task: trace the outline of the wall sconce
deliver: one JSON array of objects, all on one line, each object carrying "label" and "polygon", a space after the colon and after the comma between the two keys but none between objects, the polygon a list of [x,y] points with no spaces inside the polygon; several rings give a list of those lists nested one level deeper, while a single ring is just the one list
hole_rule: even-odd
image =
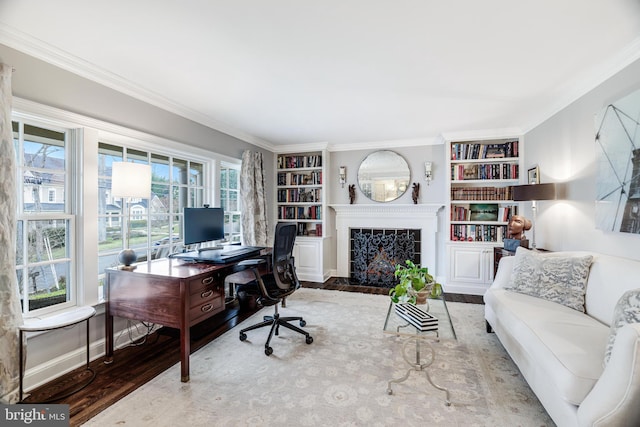
[{"label": "wall sconce", "polygon": [[427,181],[427,185],[429,185],[431,180],[432,180],[432,163],[431,161],[427,161],[424,163],[425,171],[425,181]]},{"label": "wall sconce", "polygon": [[346,182],[346,167],[344,166],[340,166],[339,171],[339,181],[343,189]]}]

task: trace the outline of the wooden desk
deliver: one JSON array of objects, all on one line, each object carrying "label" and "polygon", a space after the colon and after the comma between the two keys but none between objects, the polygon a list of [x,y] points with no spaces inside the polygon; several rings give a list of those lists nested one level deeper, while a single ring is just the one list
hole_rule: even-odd
[{"label": "wooden desk", "polygon": [[160,324],[180,330],[181,382],[189,382],[190,328],[225,309],[224,278],[233,271],[233,264],[218,265],[199,263],[185,263],[170,259],[160,259],[138,264],[136,269],[132,271],[119,270],[114,268],[107,269],[105,285],[106,309],[105,329],[106,363],[111,363],[113,359],[114,343],[113,330],[114,316]]}]

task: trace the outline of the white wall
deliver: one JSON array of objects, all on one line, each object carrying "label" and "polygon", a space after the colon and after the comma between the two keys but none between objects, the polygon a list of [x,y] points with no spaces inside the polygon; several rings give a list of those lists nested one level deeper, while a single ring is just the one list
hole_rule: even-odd
[{"label": "white wall", "polygon": [[[605,232],[595,228],[595,192],[596,166],[595,116],[607,105],[631,93],[640,88],[640,61],[637,61],[570,105],[540,125],[524,134],[525,168],[538,164],[540,168],[541,182],[556,182],[565,183],[565,200],[553,202],[539,202],[536,238],[538,247],[556,251],[563,250],[588,250],[640,260],[640,235],[614,232]],[[524,202],[525,212],[530,218],[530,207]]]},{"label": "white wall", "polygon": [[[446,167],[445,147],[443,142],[433,145],[402,147],[390,147],[381,148],[394,151],[403,156],[410,166],[410,183],[420,183],[419,204],[430,204],[434,203],[444,205],[447,197],[445,193],[447,172]],[[371,153],[378,150],[378,147],[366,150],[336,151],[330,153],[331,158],[328,183],[329,183],[329,204],[349,204],[348,185],[356,184],[356,204],[376,204],[380,203],[368,199],[359,189],[357,179],[358,166]],[[446,253],[444,244],[446,235],[445,228],[445,211],[443,207],[438,214],[438,221],[436,265],[437,271],[433,272],[439,280],[444,280],[445,272],[445,263],[444,254]],[[424,161],[433,161],[433,179],[429,186],[424,179]],[[406,193],[389,204],[413,204],[411,185]],[[347,180],[343,189],[338,181],[339,166],[347,166]],[[330,209],[330,214],[334,215],[334,211]]]}]

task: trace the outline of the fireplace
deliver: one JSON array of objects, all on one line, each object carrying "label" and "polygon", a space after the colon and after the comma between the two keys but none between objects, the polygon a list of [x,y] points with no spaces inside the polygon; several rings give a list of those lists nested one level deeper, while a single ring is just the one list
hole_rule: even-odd
[{"label": "fireplace", "polygon": [[430,273],[435,276],[437,272],[437,251],[438,211],[444,207],[438,204],[404,204],[386,203],[384,204],[350,204],[329,205],[336,213],[336,273],[337,277],[351,278],[352,265],[351,260],[351,230],[374,229],[386,230],[395,229],[420,230],[419,242],[414,245],[416,253],[420,253],[420,265],[428,268]]},{"label": "fireplace", "polygon": [[354,284],[389,288],[398,283],[394,275],[396,264],[402,264],[408,259],[420,265],[421,229],[376,229],[350,228],[350,282]]}]

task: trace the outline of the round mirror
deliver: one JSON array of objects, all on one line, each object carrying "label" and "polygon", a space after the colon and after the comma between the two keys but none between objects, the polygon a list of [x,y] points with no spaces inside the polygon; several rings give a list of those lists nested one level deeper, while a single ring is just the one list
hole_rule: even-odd
[{"label": "round mirror", "polygon": [[369,199],[379,202],[390,202],[402,196],[407,190],[409,186],[410,176],[410,170],[407,161],[400,155],[392,151],[387,150],[383,150],[369,154],[362,162],[358,171],[358,183],[361,190]]}]

